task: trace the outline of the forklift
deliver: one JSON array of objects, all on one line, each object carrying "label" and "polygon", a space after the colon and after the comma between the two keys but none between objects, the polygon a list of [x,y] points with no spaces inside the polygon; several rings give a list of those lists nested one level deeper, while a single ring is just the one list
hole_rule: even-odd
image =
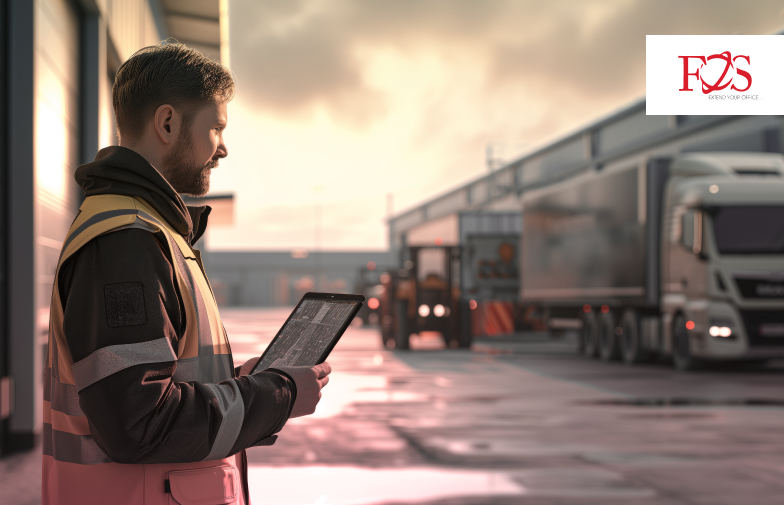
[{"label": "forklift", "polygon": [[380,302],[382,339],[386,349],[410,349],[410,335],[422,332],[439,332],[448,348],[469,348],[471,343],[470,323],[467,302],[463,303],[460,298],[460,248],[456,246],[415,246],[408,249],[410,259],[404,262],[403,267],[395,272],[386,272],[379,277],[384,288]]}]

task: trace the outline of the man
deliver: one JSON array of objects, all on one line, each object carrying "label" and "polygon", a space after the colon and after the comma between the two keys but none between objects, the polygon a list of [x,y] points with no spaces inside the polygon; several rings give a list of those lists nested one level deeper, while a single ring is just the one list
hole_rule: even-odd
[{"label": "man", "polygon": [[279,367],[248,375],[258,358],[234,369],[230,347],[198,251],[191,247],[205,231],[210,207],[187,208],[178,194],[204,195],[208,190],[210,173],[228,153],[222,134],[227,125],[227,102],[233,97],[234,83],[227,69],[180,44],[163,44],[139,50],[119,69],[112,92],[120,145],[100,150],[94,162],[79,167],[74,176],[87,197],[64,242],[52,296],[48,355],[45,368],[43,488],[43,504],[86,504],[249,503],[245,449],[257,445],[271,445],[287,419],[313,413],[330,372],[329,364],[312,367]]}]

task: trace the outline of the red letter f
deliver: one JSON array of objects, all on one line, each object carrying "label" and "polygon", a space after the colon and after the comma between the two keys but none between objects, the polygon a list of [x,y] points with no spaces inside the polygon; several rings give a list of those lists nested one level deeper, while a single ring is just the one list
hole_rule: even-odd
[{"label": "red letter f", "polygon": [[694,58],[699,59],[704,66],[706,63],[706,59],[702,56],[677,56],[683,60],[683,87],[678,91],[693,91],[689,86],[688,79],[691,75],[700,79],[699,73],[699,69],[702,65],[693,73],[689,73],[689,59]]}]

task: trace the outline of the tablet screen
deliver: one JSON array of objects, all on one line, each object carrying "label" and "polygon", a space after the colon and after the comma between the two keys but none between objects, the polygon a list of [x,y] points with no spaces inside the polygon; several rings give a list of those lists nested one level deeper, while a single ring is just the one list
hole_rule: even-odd
[{"label": "tablet screen", "polygon": [[254,369],[261,370],[271,367],[274,362],[281,360],[288,366],[315,366],[324,353],[330,346],[337,335],[351,317],[358,302],[341,300],[303,299],[263,356],[261,360]]}]

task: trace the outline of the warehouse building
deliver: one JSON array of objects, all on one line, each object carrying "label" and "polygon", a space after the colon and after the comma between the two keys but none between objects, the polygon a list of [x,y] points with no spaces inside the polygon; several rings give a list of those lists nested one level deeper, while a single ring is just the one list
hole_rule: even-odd
[{"label": "warehouse building", "polygon": [[408,247],[438,244],[461,245],[460,215],[512,212],[522,212],[522,193],[592,170],[598,171],[617,163],[638,163],[645,157],[702,151],[780,152],[784,146],[784,119],[780,116],[648,116],[645,112],[645,100],[640,100],[621,110],[575,131],[465,185],[434,198],[414,208],[393,217],[388,221],[389,229],[390,256],[399,268],[408,258]]},{"label": "warehouse building", "polygon": [[4,205],[0,206],[0,454],[33,447],[42,427],[42,373],[47,341],[49,303],[58,256],[63,240],[81,202],[81,194],[72,177],[78,165],[92,160],[99,148],[117,143],[110,92],[118,66],[137,50],[173,36],[217,60],[221,55],[221,37],[226,38],[226,30],[221,31],[221,7],[227,4],[215,0],[0,0],[0,149],[1,157],[0,184]]},{"label": "warehouse building", "polygon": [[310,251],[300,250],[280,252],[208,252],[207,259],[211,283],[219,306],[247,307],[294,306],[305,293],[311,291],[342,293],[357,293],[363,291],[363,284],[375,279],[389,264],[387,252],[381,251],[355,251],[337,252]]}]

